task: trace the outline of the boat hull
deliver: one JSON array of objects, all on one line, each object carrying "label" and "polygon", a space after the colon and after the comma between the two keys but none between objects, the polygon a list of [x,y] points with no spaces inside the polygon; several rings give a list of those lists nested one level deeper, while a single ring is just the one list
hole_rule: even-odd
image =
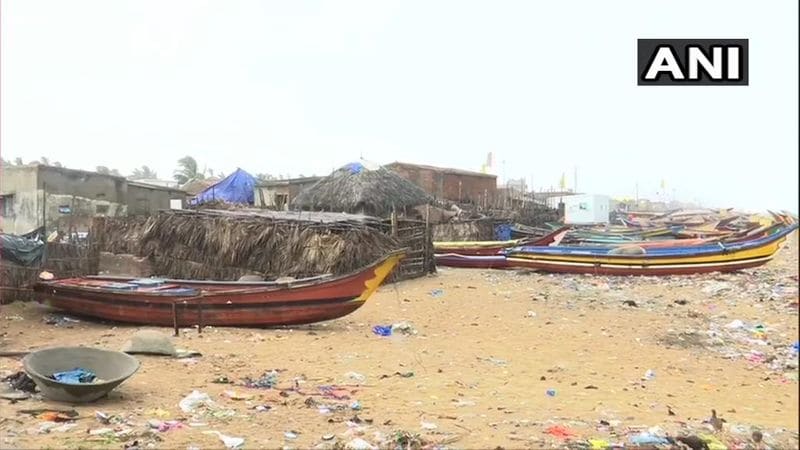
[{"label": "boat hull", "polygon": [[391,272],[403,256],[403,253],[393,253],[358,272],[344,276],[291,285],[236,289],[215,289],[201,290],[199,295],[172,295],[155,292],[110,292],[106,289],[94,289],[69,284],[64,280],[38,283],[34,288],[39,302],[75,314],[115,321],[142,324],[168,326],[248,326],[261,327],[303,324],[335,319],[351,313],[361,307]]},{"label": "boat hull", "polygon": [[561,261],[548,261],[509,257],[508,262],[509,267],[529,269],[553,273],[563,273],[620,276],[653,276],[686,275],[719,272],[731,272],[760,266],[765,264],[772,259],[772,255],[764,257],[724,262],[685,264],[676,263],[672,264],[648,265],[593,263]]},{"label": "boat hull", "polygon": [[501,269],[508,268],[509,264],[505,256],[501,255],[485,255],[481,256],[454,254],[439,254],[435,255],[437,266],[442,266],[464,268]]}]

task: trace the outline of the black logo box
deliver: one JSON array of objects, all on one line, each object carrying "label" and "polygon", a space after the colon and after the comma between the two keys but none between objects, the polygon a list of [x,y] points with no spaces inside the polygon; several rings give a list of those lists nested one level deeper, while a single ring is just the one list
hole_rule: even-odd
[{"label": "black logo box", "polygon": [[[748,39],[637,39],[638,49],[637,85],[683,85],[687,86],[696,85],[748,85],[749,78],[748,63]],[[671,46],[683,73],[687,74],[687,46],[699,46],[707,56],[711,54],[710,47],[715,46],[731,46],[734,45],[739,46],[741,62],[740,69],[740,78],[736,80],[718,80],[709,78],[704,70],[699,70],[699,80],[673,80],[669,75],[662,73],[654,80],[645,80],[644,76],[658,48],[662,46]]]}]

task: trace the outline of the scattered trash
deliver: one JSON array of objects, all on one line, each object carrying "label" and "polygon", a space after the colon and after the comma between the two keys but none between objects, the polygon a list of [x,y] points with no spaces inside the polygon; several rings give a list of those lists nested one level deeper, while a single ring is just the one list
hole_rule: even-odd
[{"label": "scattered trash", "polygon": [[95,411],[95,417],[100,423],[105,424],[109,424],[111,419],[111,416],[103,412],[99,411]]},{"label": "scattered trash", "polygon": [[549,389],[546,391],[546,395],[550,397],[555,397],[556,395],[556,390],[554,389]]},{"label": "scattered trash", "polygon": [[600,450],[609,448],[610,446],[609,442],[606,441],[601,439],[589,439],[588,442],[590,446],[590,449],[595,450]]},{"label": "scattered trash", "polygon": [[654,379],[655,377],[655,373],[653,370],[649,369],[645,372],[643,379],[649,381]]},{"label": "scattered trash", "polygon": [[205,431],[204,434],[215,434],[220,438],[227,449],[235,449],[243,445],[245,441],[243,438],[227,436],[217,431]]},{"label": "scattered trash", "polygon": [[356,400],[350,404],[350,409],[355,410],[362,410],[360,402]]},{"label": "scattered trash", "polygon": [[222,395],[230,399],[235,400],[249,400],[253,398],[253,395],[240,393],[230,390],[225,390]]},{"label": "scattered trash", "polygon": [[204,393],[195,390],[185,397],[179,402],[179,406],[183,412],[194,412],[198,407],[205,406],[210,406],[215,404],[208,395]]},{"label": "scattered trash", "polygon": [[345,377],[350,380],[356,382],[361,383],[365,382],[366,378],[365,376],[359,373],[350,371],[344,374]]},{"label": "scattered trash", "polygon": [[272,407],[269,405],[258,405],[253,408],[253,409],[260,412],[266,412],[270,410],[271,410]]},{"label": "scattered trash", "polygon": [[669,444],[669,440],[663,437],[657,436],[647,432],[642,432],[642,433],[635,435],[630,438],[630,442],[636,445],[664,445]]},{"label": "scattered trash", "polygon": [[745,325],[742,321],[737,319],[738,320],[734,320],[726,325],[726,328],[731,329],[737,329],[744,328]]},{"label": "scattered trash", "polygon": [[392,325],[386,326],[381,325],[377,325],[372,328],[373,333],[377,335],[386,337],[387,336],[391,336],[392,332]]},{"label": "scattered trash", "polygon": [[575,436],[574,432],[568,428],[561,425],[555,425],[547,428],[544,432],[549,435],[556,437],[556,438],[564,440]]},{"label": "scattered trash", "polygon": [[507,364],[508,362],[505,360],[492,357],[484,358],[479,357],[476,359],[483,361],[489,362],[495,365],[502,366]]},{"label": "scattered trash", "polygon": [[0,398],[7,400],[10,400],[12,404],[17,401],[29,399],[32,395],[30,393],[16,390],[15,391],[5,392],[0,393]]},{"label": "scattered trash", "polygon": [[324,397],[339,400],[349,400],[354,391],[343,388],[337,386],[329,385],[324,386],[319,386],[319,390]]},{"label": "scattered trash", "polygon": [[732,288],[731,284],[726,282],[712,282],[705,286],[701,291],[712,296],[715,296],[723,291],[728,290]]},{"label": "scattered trash", "polygon": [[537,315],[535,311],[529,310],[526,315],[527,317],[532,318],[536,317]]},{"label": "scattered trash", "polygon": [[284,437],[287,439],[292,440],[296,439],[298,436],[296,432],[292,431],[288,431],[284,433]]},{"label": "scattered trash", "polygon": [[434,430],[438,428],[438,427],[436,424],[429,422],[422,421],[420,426],[421,426],[422,429],[427,430]]},{"label": "scattered trash", "polygon": [[377,450],[378,447],[374,446],[368,442],[360,438],[355,438],[347,443],[345,446],[345,449],[350,450]]},{"label": "scattered trash", "polygon": [[399,333],[407,335],[413,335],[417,334],[417,330],[408,322],[399,322],[391,325],[391,329],[392,333]]},{"label": "scattered trash", "polygon": [[33,380],[23,371],[19,371],[2,379],[2,381],[9,383],[13,389],[29,393],[36,393],[36,386]]},{"label": "scattered trash", "polygon": [[35,410],[21,410],[20,413],[33,415],[39,419],[51,422],[65,422],[77,419],[79,415],[77,411],[73,410],[60,410],[40,409]]},{"label": "scattered trash", "polygon": [[269,371],[271,372],[266,372],[259,378],[255,380],[248,377],[244,378],[244,385],[249,388],[272,389],[277,385],[278,374],[276,370]]},{"label": "scattered trash", "polygon": [[61,315],[55,314],[46,314],[42,319],[46,324],[70,328],[76,323],[80,323],[80,321],[76,319]]},{"label": "scattered trash", "polygon": [[442,289],[437,288],[429,292],[429,294],[430,296],[435,298],[442,297],[444,294],[444,290]]},{"label": "scattered trash", "polygon": [[167,431],[178,430],[184,427],[183,422],[175,420],[167,420],[169,421],[157,423],[157,426],[153,427],[159,431],[159,433],[166,433]]},{"label": "scattered trash", "polygon": [[398,371],[391,375],[386,375],[388,374],[381,375],[380,379],[390,378],[391,377],[398,376],[404,378],[409,378],[414,376],[414,372],[408,371],[410,372],[400,372]]}]

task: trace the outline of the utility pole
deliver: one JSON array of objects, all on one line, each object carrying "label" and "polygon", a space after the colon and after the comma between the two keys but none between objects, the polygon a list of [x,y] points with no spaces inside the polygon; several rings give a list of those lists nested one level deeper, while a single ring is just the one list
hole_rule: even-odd
[{"label": "utility pole", "polygon": [[578,192],[578,188],[577,190],[578,185],[577,166],[575,166],[574,169],[574,190],[577,195]]}]

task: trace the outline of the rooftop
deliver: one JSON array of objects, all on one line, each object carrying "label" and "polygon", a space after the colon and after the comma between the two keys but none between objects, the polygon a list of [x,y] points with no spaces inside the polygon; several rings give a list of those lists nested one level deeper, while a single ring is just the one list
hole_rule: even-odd
[{"label": "rooftop", "polygon": [[117,179],[124,180],[125,176],[110,174],[105,174],[94,171],[92,171],[47,165],[39,163],[34,164],[18,165],[4,165],[2,170],[17,170],[38,168],[41,169],[46,169],[63,173],[75,175],[85,175],[102,176]]},{"label": "rooftop", "polygon": [[465,170],[452,168],[445,168],[427,165],[419,164],[407,163],[395,161],[384,166],[385,167],[399,166],[403,167],[418,168],[443,173],[470,176],[483,177],[496,179],[498,177],[493,174]]},{"label": "rooftop", "polygon": [[128,180],[128,186],[132,186],[149,189],[167,191],[180,193],[185,194],[187,192],[179,188],[161,185],[157,185],[144,182],[141,180]]},{"label": "rooftop", "polygon": [[280,179],[263,181],[256,184],[256,186],[262,187],[277,186],[283,186],[293,184],[300,184],[313,183],[320,180],[325,177],[319,176],[312,176],[308,177],[302,177],[287,179]]},{"label": "rooftop", "polygon": [[318,223],[380,223],[380,219],[368,215],[327,212],[297,211],[277,211],[261,209],[245,208],[227,210],[207,209],[195,211],[177,210],[169,211],[173,214],[182,214],[227,217],[263,218],[275,221]]}]

